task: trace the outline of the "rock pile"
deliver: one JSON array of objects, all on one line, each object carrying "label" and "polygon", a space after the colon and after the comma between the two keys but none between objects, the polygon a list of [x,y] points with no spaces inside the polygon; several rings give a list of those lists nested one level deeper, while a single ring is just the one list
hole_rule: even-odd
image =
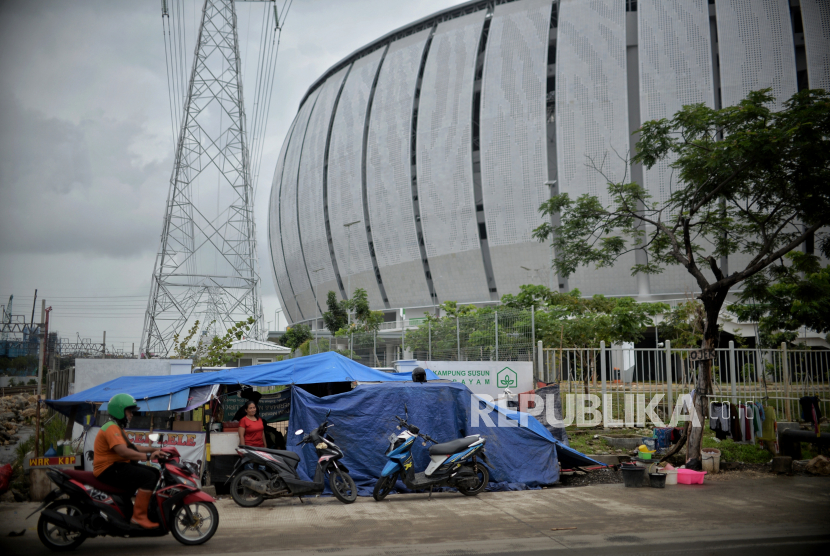
[{"label": "rock pile", "polygon": [[[0,398],[0,445],[7,446],[14,443],[19,439],[16,435],[19,428],[25,423],[35,417],[36,413],[36,396],[14,395],[16,396],[7,396]],[[47,409],[41,408],[41,418],[47,417]]]}]

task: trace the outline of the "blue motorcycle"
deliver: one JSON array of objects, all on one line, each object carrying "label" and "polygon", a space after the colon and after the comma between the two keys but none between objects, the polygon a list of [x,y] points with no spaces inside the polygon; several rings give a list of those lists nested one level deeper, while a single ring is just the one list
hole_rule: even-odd
[{"label": "blue motorcycle", "polygon": [[[374,488],[373,496],[377,502],[383,500],[394,487],[399,476],[409,490],[421,490],[430,489],[430,497],[435,486],[449,486],[457,489],[464,495],[475,496],[484,490],[489,481],[489,470],[478,458],[490,466],[484,450],[486,440],[479,435],[474,435],[440,444],[426,434],[420,432],[418,427],[395,415],[399,424],[397,428],[403,431],[399,434],[390,434],[390,447],[386,454],[389,459],[382,472]],[[412,448],[418,437],[422,438],[424,447],[428,441],[434,444],[429,448],[430,462],[425,471],[415,473],[413,466]]]}]

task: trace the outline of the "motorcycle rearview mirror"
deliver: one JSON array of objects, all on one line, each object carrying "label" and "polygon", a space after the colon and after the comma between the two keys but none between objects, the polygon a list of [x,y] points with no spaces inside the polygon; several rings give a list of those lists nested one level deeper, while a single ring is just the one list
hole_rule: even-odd
[{"label": "motorcycle rearview mirror", "polygon": [[304,429],[298,429],[295,433],[295,435],[302,435],[304,431],[302,430]]},{"label": "motorcycle rearview mirror", "polygon": [[160,436],[159,434],[155,433],[151,433],[148,437],[152,442],[156,442],[159,440]]}]

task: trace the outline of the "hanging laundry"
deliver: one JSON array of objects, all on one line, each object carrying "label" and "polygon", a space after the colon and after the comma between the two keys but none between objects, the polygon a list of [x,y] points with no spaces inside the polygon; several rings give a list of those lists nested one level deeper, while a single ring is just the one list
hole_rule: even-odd
[{"label": "hanging laundry", "polygon": [[752,402],[747,402],[745,406],[745,417],[746,425],[744,431],[744,436],[746,441],[754,443],[755,436],[754,431],[755,426],[754,423],[755,413],[754,406]]},{"label": "hanging laundry", "polygon": [[815,396],[804,396],[799,399],[799,403],[801,407],[802,419],[805,421],[814,425],[814,432],[816,432],[817,436],[820,436],[820,421],[822,415],[819,403],[819,398]]},{"label": "hanging laundry", "polygon": [[758,439],[763,436],[763,425],[765,418],[765,413],[762,405],[758,402],[752,402],[754,409],[755,413],[754,424],[754,437]]},{"label": "hanging laundry", "polygon": [[732,440],[739,442],[743,441],[744,436],[741,432],[741,420],[739,406],[733,404],[729,416],[729,429],[732,434]]},{"label": "hanging laundry", "polygon": [[760,438],[764,443],[764,445],[769,447],[771,452],[778,455],[779,450],[777,440],[777,414],[774,407],[768,405],[764,407],[764,417],[762,433]]},{"label": "hanging laundry", "polygon": [[713,402],[710,406],[710,429],[714,431],[717,439],[723,440],[730,434],[729,404],[725,402]]}]

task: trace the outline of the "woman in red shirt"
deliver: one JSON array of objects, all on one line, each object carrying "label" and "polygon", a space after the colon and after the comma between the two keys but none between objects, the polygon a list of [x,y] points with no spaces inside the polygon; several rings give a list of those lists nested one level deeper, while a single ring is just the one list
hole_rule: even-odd
[{"label": "woman in red shirt", "polygon": [[264,423],[259,414],[258,407],[254,401],[249,400],[245,403],[244,407],[246,415],[240,419],[238,432],[239,436],[239,444],[254,447],[259,447],[266,448],[264,433]]}]

